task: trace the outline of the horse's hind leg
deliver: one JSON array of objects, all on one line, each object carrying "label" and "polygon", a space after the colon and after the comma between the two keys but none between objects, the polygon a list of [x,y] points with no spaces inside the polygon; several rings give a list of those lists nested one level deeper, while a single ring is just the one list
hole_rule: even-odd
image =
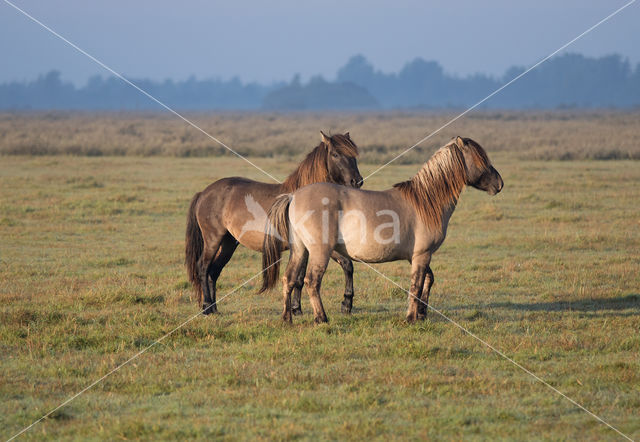
[{"label": "horse's hind leg", "polygon": [[293,310],[291,294],[297,290],[298,294],[297,303],[298,308],[301,314],[300,305],[300,291],[302,284],[299,283],[300,277],[304,278],[306,265],[308,257],[308,253],[306,250],[296,251],[292,247],[290,254],[290,258],[283,277],[283,303],[284,305],[282,317],[285,322],[292,322],[292,313],[298,314]]},{"label": "horse's hind leg", "polygon": [[202,255],[200,257],[198,261],[199,273],[201,281],[202,293],[202,303],[201,307],[204,314],[209,314],[215,312],[215,305],[212,299],[213,286],[209,282],[209,270],[212,264],[213,259],[217,253],[223,238],[224,234],[216,234],[209,231],[203,238],[204,242]]},{"label": "horse's hind leg", "polygon": [[429,265],[426,270],[426,275],[421,299],[418,306],[418,319],[425,319],[427,315],[429,298],[431,288],[434,282],[434,275]]},{"label": "horse's hind leg", "polygon": [[307,274],[305,278],[305,282],[310,299],[310,302],[314,312],[314,319],[315,323],[323,323],[328,321],[322,302],[320,295],[320,289],[323,276],[325,272],[330,257],[330,253],[321,253],[313,255],[310,254],[307,270]]},{"label": "horse's hind leg", "polygon": [[304,284],[304,280],[307,266],[308,253],[304,254],[303,262],[300,267],[295,283],[293,287],[291,305],[293,315],[300,315],[303,313],[301,307],[301,296],[302,288]]},{"label": "horse's hind leg", "polygon": [[419,305],[422,304],[420,299],[422,295],[425,280],[429,266],[430,256],[428,255],[420,255],[412,257],[412,274],[410,291],[409,296],[409,305],[406,318],[408,322],[413,322],[417,320],[419,315]]},{"label": "horse's hind leg", "polygon": [[237,247],[238,242],[228,231],[223,237],[216,255],[208,268],[210,296],[210,307],[206,313],[213,313],[217,312],[216,293],[217,292],[216,288],[217,280],[221,272],[231,258]]},{"label": "horse's hind leg", "polygon": [[353,271],[354,269],[352,261],[346,257],[334,251],[330,257],[342,267],[345,277],[345,287],[344,298],[341,304],[341,312],[345,314],[350,314],[352,309],[354,293],[353,282]]}]

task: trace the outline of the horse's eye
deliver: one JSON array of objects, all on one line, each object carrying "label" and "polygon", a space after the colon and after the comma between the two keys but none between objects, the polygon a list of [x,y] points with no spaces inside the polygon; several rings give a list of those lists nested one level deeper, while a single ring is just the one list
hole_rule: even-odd
[{"label": "horse's eye", "polygon": [[332,157],[334,158],[338,158],[339,156],[336,152],[332,152]]}]

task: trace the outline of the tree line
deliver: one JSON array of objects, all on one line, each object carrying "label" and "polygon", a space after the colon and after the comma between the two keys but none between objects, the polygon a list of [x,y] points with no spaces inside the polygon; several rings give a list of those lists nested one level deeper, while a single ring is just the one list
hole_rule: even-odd
[{"label": "tree line", "polygon": [[[317,75],[304,84],[296,74],[291,81],[268,84],[246,83],[237,78],[227,80],[190,78],[183,81],[166,80],[162,82],[141,79],[132,81],[153,96],[170,106],[179,109],[206,110],[254,110],[381,109],[434,109],[467,107],[474,104],[524,71],[524,67],[513,66],[500,77],[478,74],[463,77],[447,74],[439,63],[418,58],[408,63],[398,73],[385,73],[378,70],[362,55],[355,55],[338,72],[335,80],[329,81]],[[547,61],[484,103],[481,107],[510,109],[587,108],[630,108],[640,106],[640,63],[633,69],[628,60],[617,54],[596,58],[569,53]],[[51,71],[32,81],[0,84],[0,110],[50,109],[125,110],[149,110],[160,109],[159,105],[116,77],[92,76],[85,86],[78,87],[64,81],[59,71]]]}]

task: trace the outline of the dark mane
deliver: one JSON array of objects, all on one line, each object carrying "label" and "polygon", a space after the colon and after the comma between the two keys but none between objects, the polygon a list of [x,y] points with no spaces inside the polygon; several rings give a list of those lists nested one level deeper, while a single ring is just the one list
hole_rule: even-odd
[{"label": "dark mane", "polygon": [[405,199],[410,202],[423,222],[428,226],[438,231],[442,230],[442,214],[447,206],[456,203],[463,188],[467,181],[467,169],[463,154],[454,141],[438,150],[412,179],[394,185]]},{"label": "dark mane", "polygon": [[[294,172],[290,174],[282,184],[282,191],[289,193],[294,191],[299,188],[309,184],[329,181],[329,175],[327,167],[327,162],[328,148],[323,141],[319,145],[314,148],[298,166]],[[349,157],[358,157],[358,148],[348,135],[337,134],[330,137],[331,145],[340,153]]]}]

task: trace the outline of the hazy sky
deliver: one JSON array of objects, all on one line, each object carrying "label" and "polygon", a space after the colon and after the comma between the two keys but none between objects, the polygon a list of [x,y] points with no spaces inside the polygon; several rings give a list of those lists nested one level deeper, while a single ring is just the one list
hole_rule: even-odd
[{"label": "hazy sky", "polygon": [[[378,1],[325,0],[320,2],[293,0],[254,2],[231,0],[221,1],[113,0],[101,2],[82,0],[10,0],[117,71],[134,78],[185,79],[192,74],[199,78],[217,77],[226,79],[236,75],[246,81],[288,80],[297,72],[305,79],[314,74],[321,74],[330,80],[351,55],[362,54],[384,72],[397,71],[408,61],[416,57],[439,61],[447,72],[462,75],[478,72],[500,75],[511,65],[529,66],[570,40],[624,4],[628,0],[558,0],[414,1],[410,0]],[[34,79],[37,75],[52,69],[60,70],[64,79],[83,85],[90,75],[108,73],[0,0],[0,81]],[[568,48],[593,57],[618,52],[627,57],[634,65],[640,61],[640,5],[639,1]]]}]

